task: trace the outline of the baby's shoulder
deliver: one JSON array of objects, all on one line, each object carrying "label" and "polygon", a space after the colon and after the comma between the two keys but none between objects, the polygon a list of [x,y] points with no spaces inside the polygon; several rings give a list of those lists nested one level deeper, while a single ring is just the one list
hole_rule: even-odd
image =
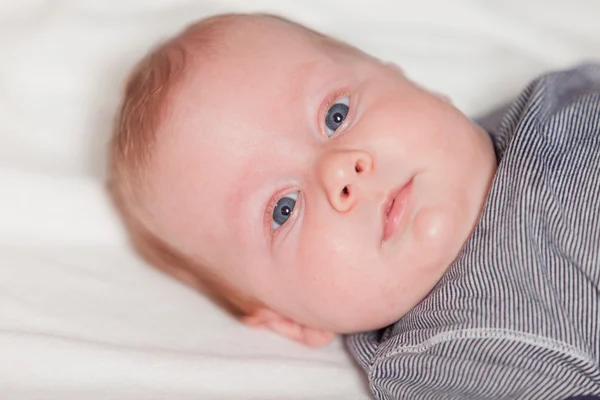
[{"label": "baby's shoulder", "polygon": [[585,101],[591,99],[597,99],[600,94],[600,63],[589,63],[573,68],[560,71],[556,71],[545,74],[532,82],[532,86],[543,93],[544,107],[540,110],[544,116],[551,117],[556,114],[560,114],[564,109]]},{"label": "baby's shoulder", "polygon": [[[522,110],[521,117],[523,113],[533,113],[538,121],[542,121],[566,114],[565,110],[584,110],[586,103],[595,103],[600,97],[600,63],[588,63],[568,69],[548,72],[531,81],[518,98],[513,107]],[[591,108],[589,115],[597,114],[599,110]],[[514,110],[508,114],[514,114]]]},{"label": "baby's shoulder", "polygon": [[534,84],[541,95],[541,100],[535,116],[537,132],[553,149],[564,153],[572,151],[586,139],[597,137],[600,133],[600,64],[587,64],[576,68],[547,74],[539,78]]},{"label": "baby's shoulder", "polygon": [[491,135],[499,158],[503,158],[509,145],[519,143],[519,138],[523,138],[527,144],[534,143],[528,140],[535,135],[544,140],[545,151],[568,151],[569,144],[591,135],[598,135],[600,123],[600,63],[588,63],[574,68],[546,73],[530,82],[511,105],[503,109],[502,115],[490,116],[482,119],[482,124]]}]

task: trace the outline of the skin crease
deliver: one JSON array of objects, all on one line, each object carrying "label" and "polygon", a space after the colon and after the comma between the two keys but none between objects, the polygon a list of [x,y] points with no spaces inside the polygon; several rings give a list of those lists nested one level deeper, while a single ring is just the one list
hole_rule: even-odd
[{"label": "skin crease", "polygon": [[[265,327],[311,346],[327,344],[336,334],[378,329],[399,319],[427,295],[460,251],[478,219],[497,165],[490,137],[441,96],[435,95],[410,82],[398,68],[351,49],[317,40],[314,34],[275,19],[242,22],[240,29],[232,29],[217,56],[191,59],[186,79],[169,101],[169,113],[159,133],[159,144],[145,205],[155,227],[180,249],[215,269],[232,283],[267,306],[244,321],[252,326]],[[383,242],[384,210],[390,194],[412,180],[401,223],[394,235]],[[291,217],[273,233],[269,203],[293,192],[300,192]],[[349,114],[330,139],[324,119],[330,105],[347,96],[349,100]]]}]

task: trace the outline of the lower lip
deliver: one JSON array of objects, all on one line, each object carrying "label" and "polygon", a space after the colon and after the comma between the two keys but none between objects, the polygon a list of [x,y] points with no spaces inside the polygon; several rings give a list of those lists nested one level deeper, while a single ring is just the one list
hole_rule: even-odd
[{"label": "lower lip", "polygon": [[405,213],[406,207],[410,193],[412,189],[412,178],[407,184],[400,189],[394,199],[392,207],[388,215],[384,230],[383,239],[381,240],[385,241],[394,235],[394,234],[398,229],[404,219],[403,217]]}]

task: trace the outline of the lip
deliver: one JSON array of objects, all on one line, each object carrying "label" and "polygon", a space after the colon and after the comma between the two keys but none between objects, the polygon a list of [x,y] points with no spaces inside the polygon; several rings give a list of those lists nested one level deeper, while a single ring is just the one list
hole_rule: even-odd
[{"label": "lip", "polygon": [[411,178],[409,181],[399,188],[392,191],[385,202],[382,207],[383,223],[383,233],[382,242],[384,242],[393,236],[403,222],[408,201],[412,188],[413,179]]}]

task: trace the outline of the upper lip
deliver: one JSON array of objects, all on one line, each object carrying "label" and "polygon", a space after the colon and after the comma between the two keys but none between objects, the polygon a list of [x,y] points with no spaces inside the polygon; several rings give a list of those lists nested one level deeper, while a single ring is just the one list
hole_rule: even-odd
[{"label": "upper lip", "polygon": [[399,193],[400,189],[395,189],[388,195],[387,200],[383,205],[384,220],[385,219],[386,221],[388,216],[391,209],[392,205],[393,207],[394,200],[398,193]]}]

